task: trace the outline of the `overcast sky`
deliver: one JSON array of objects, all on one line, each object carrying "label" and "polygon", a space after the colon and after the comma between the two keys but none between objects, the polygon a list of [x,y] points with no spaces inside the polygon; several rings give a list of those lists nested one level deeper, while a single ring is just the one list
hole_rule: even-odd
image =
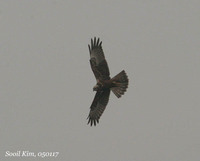
[{"label": "overcast sky", "polygon": [[[149,1],[145,0],[120,1],[108,0],[95,1],[33,0],[22,0],[14,1],[0,0],[0,7],[0,135],[0,157],[4,160],[41,160],[40,158],[5,157],[5,151],[11,151],[28,150],[37,153],[41,151],[52,152],[56,151],[60,152],[57,158],[46,158],[42,160],[72,161],[199,161],[200,143],[200,30],[200,0],[171,0],[165,1],[153,0]],[[123,97],[119,99],[112,93],[107,107],[96,127],[87,126],[87,118],[91,104],[95,94],[92,89],[96,81],[89,64],[89,57],[88,44],[93,36],[100,37],[103,43],[103,49],[110,69],[111,77],[115,75],[124,69],[127,73],[130,81],[129,88]]]}]

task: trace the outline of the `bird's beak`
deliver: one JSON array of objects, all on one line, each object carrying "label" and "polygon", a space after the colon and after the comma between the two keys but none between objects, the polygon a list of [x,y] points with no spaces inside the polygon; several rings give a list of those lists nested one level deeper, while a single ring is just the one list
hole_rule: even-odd
[{"label": "bird's beak", "polygon": [[93,87],[93,91],[97,91],[99,87],[100,86],[96,85]]}]

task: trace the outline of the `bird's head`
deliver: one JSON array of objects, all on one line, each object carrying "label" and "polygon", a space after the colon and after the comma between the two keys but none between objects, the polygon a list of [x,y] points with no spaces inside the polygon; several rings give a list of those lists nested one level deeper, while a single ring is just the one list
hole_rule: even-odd
[{"label": "bird's head", "polygon": [[98,91],[100,89],[100,85],[98,84],[97,84],[93,87],[93,91]]}]

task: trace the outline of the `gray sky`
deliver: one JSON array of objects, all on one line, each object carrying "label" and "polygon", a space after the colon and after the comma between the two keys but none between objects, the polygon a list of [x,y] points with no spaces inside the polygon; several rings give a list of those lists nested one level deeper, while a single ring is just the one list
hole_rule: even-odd
[{"label": "gray sky", "polygon": [[[106,0],[94,1],[35,0],[1,1],[0,1],[0,127],[0,138],[1,142],[0,149],[0,157],[4,160],[27,160],[27,158],[8,158],[4,157],[6,151],[30,150],[36,153],[42,151],[59,151],[59,156],[54,160],[63,161],[174,161],[199,161],[200,141],[200,91],[200,62],[200,2],[196,0],[173,0],[163,1],[155,0],[149,1],[145,0],[121,1]],[[95,36],[100,37],[103,42],[103,47],[112,77],[124,69],[128,74],[130,81],[129,87],[123,98],[117,99],[112,92],[109,103],[97,127],[91,127],[86,124],[90,106],[95,94],[92,89],[96,82],[89,64],[88,42]],[[28,160],[41,160],[38,156]],[[54,158],[46,158],[42,160],[52,160]]]}]

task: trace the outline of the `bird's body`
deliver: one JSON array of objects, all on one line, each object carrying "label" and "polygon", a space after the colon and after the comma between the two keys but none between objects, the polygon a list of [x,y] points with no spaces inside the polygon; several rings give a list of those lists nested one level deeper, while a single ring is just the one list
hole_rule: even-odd
[{"label": "bird's body", "polygon": [[102,42],[99,42],[99,39],[94,38],[94,42],[91,38],[91,48],[88,44],[90,55],[90,64],[93,72],[97,81],[96,85],[93,87],[93,91],[97,91],[94,99],[90,108],[90,112],[88,118],[89,119],[88,124],[89,122],[92,127],[93,123],[95,126],[97,121],[98,124],[100,118],[106,107],[108,103],[110,94],[110,89],[118,98],[122,96],[128,87],[128,78],[124,70],[111,79],[109,69],[102,48]]},{"label": "bird's body", "polygon": [[96,85],[94,86],[93,91],[98,91],[112,88],[113,86],[114,88],[114,84],[113,84],[111,79],[107,80],[104,80],[98,81]]}]

